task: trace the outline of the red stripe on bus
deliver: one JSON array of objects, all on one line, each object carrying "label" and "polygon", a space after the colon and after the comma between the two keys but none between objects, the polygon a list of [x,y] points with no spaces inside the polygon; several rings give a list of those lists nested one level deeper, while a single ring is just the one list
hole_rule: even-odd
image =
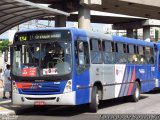
[{"label": "red stripe on bus", "polygon": [[32,83],[24,83],[18,82],[17,84],[16,82],[16,87],[19,89],[28,89],[32,87]]},{"label": "red stripe on bus", "polygon": [[132,95],[131,94],[133,87],[133,83],[135,79],[136,73],[135,66],[132,74],[131,82],[128,90],[128,95]]}]

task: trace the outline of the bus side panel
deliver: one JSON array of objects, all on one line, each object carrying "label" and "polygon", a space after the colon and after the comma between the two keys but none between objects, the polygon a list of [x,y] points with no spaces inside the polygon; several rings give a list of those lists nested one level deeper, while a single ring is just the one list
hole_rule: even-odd
[{"label": "bus side panel", "polygon": [[[134,67],[133,65],[128,65],[124,66],[124,64],[122,67],[122,64],[119,71],[118,69],[119,67],[115,69],[115,71],[117,82],[118,82],[119,77],[120,79],[119,74],[122,74],[123,72],[123,79],[121,76],[122,81],[121,79],[122,83],[121,81],[121,87],[119,91],[119,96],[117,92],[118,97],[126,96],[131,94],[133,92],[131,92],[133,89],[133,83],[130,82],[133,82],[135,78]],[[121,69],[121,73],[120,71]]]},{"label": "bus side panel", "polygon": [[153,89],[154,89],[154,81],[155,71],[155,67],[151,65],[137,65],[136,70],[137,77],[136,75],[137,79],[139,79],[141,82],[141,92],[144,93],[142,92],[147,92]]},{"label": "bus side panel", "polygon": [[133,65],[131,65],[127,64],[129,65],[121,64],[116,64],[115,67],[115,76],[116,84],[115,95],[116,99],[118,97],[128,96],[133,94],[134,88],[134,82],[136,78],[136,67]]},{"label": "bus side panel", "polygon": [[[133,65],[117,64],[114,65],[107,65],[108,69],[107,68],[108,73],[108,75],[106,71],[105,73],[104,71],[104,83],[108,82],[107,86],[104,86],[103,100],[104,99],[116,98],[121,97],[131,95],[133,94],[134,82],[134,81],[136,77],[136,73],[135,66]],[[108,78],[110,79],[107,79]]]},{"label": "bus side panel", "polygon": [[[160,58],[160,54],[159,51],[156,52],[156,56],[155,59],[157,59],[155,60],[155,74],[156,74],[156,78],[158,80],[156,84],[155,87],[160,87],[160,68],[159,68],[160,59],[159,59]],[[158,45],[157,45],[158,46]],[[159,49],[158,50],[159,50]]]},{"label": "bus side panel", "polygon": [[89,86],[89,79],[90,81],[89,74],[89,70],[88,70],[84,71],[85,72],[78,74],[80,75],[76,75],[74,79],[76,84],[75,85],[80,87],[76,89],[76,105],[82,104],[89,103],[89,91],[90,93]]},{"label": "bus side panel", "polygon": [[[93,85],[97,82],[101,83],[103,86],[103,64],[91,64],[90,69],[90,84]],[[91,88],[90,95],[90,101],[91,99],[91,93],[92,89]],[[111,92],[110,94],[112,94]]]},{"label": "bus side panel", "polygon": [[[104,86],[103,87],[103,98],[104,100],[107,99],[115,98],[115,85],[112,84],[115,84],[115,65],[113,64],[104,64],[104,68],[103,66],[104,70],[103,81]],[[108,85],[109,84],[111,85]]]},{"label": "bus side panel", "polygon": [[143,92],[147,92],[148,90],[148,79],[147,70],[147,66],[145,65],[136,65],[136,79],[139,79],[141,83],[141,90],[142,94]]},{"label": "bus side panel", "polygon": [[149,85],[148,84],[148,89],[149,91],[154,89],[155,87],[155,77],[156,79],[155,73],[156,75],[155,70],[155,66],[153,65],[148,65],[148,71],[147,69],[149,81],[148,83]]},{"label": "bus side panel", "polygon": [[119,96],[121,92],[122,90],[124,94],[124,89],[126,86],[127,85],[122,83],[125,83],[127,77],[126,76],[126,65],[122,64],[116,64],[115,67],[115,85],[116,83],[115,88],[115,98],[119,97],[121,96]]}]

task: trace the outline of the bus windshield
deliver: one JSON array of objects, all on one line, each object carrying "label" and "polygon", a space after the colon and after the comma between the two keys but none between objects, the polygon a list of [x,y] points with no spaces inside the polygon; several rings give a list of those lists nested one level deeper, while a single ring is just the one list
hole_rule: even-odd
[{"label": "bus windshield", "polygon": [[69,74],[71,71],[71,65],[72,61],[71,56],[71,43],[69,42],[62,42],[53,41],[49,42],[34,42],[28,43],[30,42],[15,43],[13,49],[13,64],[12,71],[13,75],[17,76],[26,77],[36,77],[55,76],[59,76]]}]

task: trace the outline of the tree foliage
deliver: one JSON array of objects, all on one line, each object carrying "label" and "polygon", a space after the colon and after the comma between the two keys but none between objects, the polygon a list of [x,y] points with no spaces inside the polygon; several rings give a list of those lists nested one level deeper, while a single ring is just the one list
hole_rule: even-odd
[{"label": "tree foliage", "polygon": [[9,44],[10,44],[9,40],[5,40],[1,42],[0,45],[0,51],[3,52],[4,52],[4,51],[9,49]]}]

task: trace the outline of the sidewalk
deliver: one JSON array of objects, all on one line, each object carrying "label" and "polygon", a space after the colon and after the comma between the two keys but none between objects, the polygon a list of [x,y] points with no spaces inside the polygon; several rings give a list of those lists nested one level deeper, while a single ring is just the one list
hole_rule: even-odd
[{"label": "sidewalk", "polygon": [[[0,88],[0,115],[7,114],[11,115],[9,114],[14,115],[16,114],[14,109],[13,108],[12,104],[11,103],[11,99],[5,99],[1,98],[3,97],[3,88]],[[8,93],[7,96],[8,98]]]},{"label": "sidewalk", "polygon": [[[7,98],[9,99],[5,99],[1,98],[3,97],[3,88],[0,88],[0,120],[1,120],[1,118],[5,115],[14,115],[15,116],[18,112],[18,114],[26,111],[28,109],[26,108],[31,108],[31,106],[28,106],[24,107],[16,105],[12,105],[11,100],[12,99]],[[9,94],[6,94],[6,97],[9,97]]]}]

